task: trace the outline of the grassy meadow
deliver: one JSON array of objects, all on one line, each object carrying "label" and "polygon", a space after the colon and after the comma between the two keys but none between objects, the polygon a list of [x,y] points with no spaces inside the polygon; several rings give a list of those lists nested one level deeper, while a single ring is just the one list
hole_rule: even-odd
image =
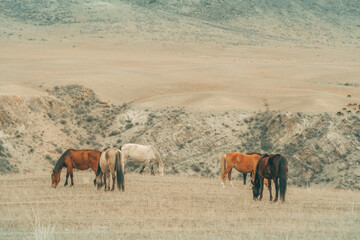
[{"label": "grassy meadow", "polygon": [[288,187],[285,204],[269,202],[269,193],[265,188],[263,201],[253,201],[250,185],[244,186],[241,180],[234,180],[235,189],[227,183],[225,189],[220,187],[220,179],[169,175],[161,177],[148,175],[126,174],[126,191],[105,192],[94,187],[92,182],[94,175],[89,172],[74,172],[75,187],[63,187],[65,175],[63,171],[62,180],[56,189],[51,188],[50,175],[18,175],[0,177],[0,239],[256,239],[357,239],[360,233],[360,195],[358,191],[309,188]]}]

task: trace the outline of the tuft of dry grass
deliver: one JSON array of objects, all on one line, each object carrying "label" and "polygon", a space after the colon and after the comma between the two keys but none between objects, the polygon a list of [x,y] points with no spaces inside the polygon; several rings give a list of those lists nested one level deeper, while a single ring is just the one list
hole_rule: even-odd
[{"label": "tuft of dry grass", "polygon": [[74,177],[75,187],[63,187],[65,173],[57,189],[50,188],[51,181],[49,175],[0,176],[0,239],[26,239],[30,238],[43,239],[208,239],[322,239],[354,239],[359,237],[360,211],[360,192],[352,191],[315,188],[301,188],[289,186],[285,204],[269,202],[268,190],[264,191],[264,201],[253,201],[250,185],[244,186],[241,181],[234,180],[235,189],[228,184],[225,189],[220,188],[220,179],[215,179],[179,176],[156,176],[133,174],[126,174],[126,191],[104,192],[93,187],[92,182],[94,175],[88,172],[76,172]]}]

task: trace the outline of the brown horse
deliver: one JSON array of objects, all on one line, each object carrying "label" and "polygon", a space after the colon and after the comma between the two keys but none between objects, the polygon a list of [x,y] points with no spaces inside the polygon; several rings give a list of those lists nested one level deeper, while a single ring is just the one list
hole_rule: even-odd
[{"label": "brown horse", "polygon": [[[256,168],[257,163],[260,157],[259,155],[255,154],[251,155],[247,155],[242,153],[232,152],[223,155],[221,159],[221,174],[222,186],[225,187],[225,179],[227,174],[228,176],[229,181],[232,186],[234,186],[233,185],[231,181],[231,173],[234,166],[236,170],[242,173],[252,173],[254,177],[254,175]],[[246,175],[245,174],[244,181],[244,185],[245,183]]]},{"label": "brown horse", "polygon": [[[264,179],[272,179],[275,184],[276,194],[274,201],[275,203],[278,199],[278,193],[280,187],[280,199],[285,202],[285,197],[287,181],[288,163],[285,157],[279,154],[273,155],[269,155],[265,154],[260,157],[256,169],[253,187],[253,197],[255,201],[260,194],[260,200],[262,199]],[[269,185],[271,189],[271,181],[269,181]],[[269,199],[272,200],[272,195]]]},{"label": "brown horse", "polygon": [[68,178],[70,174],[71,180],[71,186],[75,185],[73,184],[73,168],[81,170],[85,170],[91,168],[96,174],[98,163],[100,156],[101,152],[96,150],[79,150],[67,149],[61,156],[57,162],[52,172],[51,179],[52,177],[52,187],[56,187],[60,181],[61,172],[64,167],[67,168],[66,180],[64,186],[68,185]]}]

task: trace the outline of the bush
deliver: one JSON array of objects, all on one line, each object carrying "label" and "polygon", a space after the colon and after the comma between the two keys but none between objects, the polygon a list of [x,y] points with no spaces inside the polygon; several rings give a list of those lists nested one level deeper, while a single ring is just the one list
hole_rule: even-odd
[{"label": "bush", "polygon": [[202,170],[199,168],[200,167],[195,164],[192,164],[191,167],[192,170],[196,172],[200,172]]},{"label": "bush", "polygon": [[126,125],[125,128],[127,130],[133,127],[134,125],[131,123],[130,123]]},{"label": "bush", "polygon": [[62,152],[62,148],[59,147],[55,149],[57,153],[62,154],[63,150]]},{"label": "bush", "polygon": [[117,135],[121,134],[120,133],[119,131],[112,131],[109,135],[109,137]]},{"label": "bush", "polygon": [[87,116],[86,121],[88,122],[92,122],[94,119],[94,117],[92,116]]}]

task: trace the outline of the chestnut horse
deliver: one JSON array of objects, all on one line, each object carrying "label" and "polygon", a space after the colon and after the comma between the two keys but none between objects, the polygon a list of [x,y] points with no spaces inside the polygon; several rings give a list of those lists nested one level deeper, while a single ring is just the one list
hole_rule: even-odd
[{"label": "chestnut horse", "polygon": [[[122,192],[125,190],[124,179],[124,155],[119,149],[115,148],[109,148],[111,149],[104,150],[101,154],[100,161],[99,159],[96,175],[96,183],[99,190],[105,184],[105,191],[110,190],[110,173],[112,177],[112,186],[111,191],[113,191],[115,186],[115,171],[116,173],[116,177],[118,189],[122,188]],[[104,183],[101,181],[103,176]]]},{"label": "chestnut horse", "polygon": [[[242,153],[233,152],[227,153],[222,156],[220,165],[221,165],[221,173],[222,186],[225,187],[225,179],[227,174],[228,176],[229,181],[232,186],[233,186],[232,182],[231,181],[231,173],[234,166],[236,170],[244,174],[247,173],[252,173],[254,177],[257,163],[260,157],[259,155],[255,154],[251,155],[247,155]],[[244,185],[245,183],[246,175],[244,175]]]},{"label": "chestnut horse", "polygon": [[[260,200],[262,199],[264,179],[272,180],[275,184],[276,194],[274,201],[275,203],[278,199],[278,193],[280,187],[280,198],[284,203],[285,197],[287,181],[288,163],[286,158],[279,154],[273,155],[269,155],[265,154],[260,157],[256,169],[253,187],[253,197],[255,201],[260,194]],[[268,181],[269,185],[271,189],[271,181]],[[269,198],[272,200],[272,197]]]},{"label": "chestnut horse", "polygon": [[71,186],[74,186],[73,179],[73,168],[81,170],[85,170],[91,168],[96,172],[98,163],[100,156],[101,152],[96,150],[81,150],[67,149],[61,156],[58,160],[52,172],[51,179],[52,177],[52,182],[51,186],[55,188],[58,184],[60,182],[60,178],[61,172],[64,167],[67,168],[66,180],[64,186],[68,185],[68,178],[70,174],[71,180]]}]

